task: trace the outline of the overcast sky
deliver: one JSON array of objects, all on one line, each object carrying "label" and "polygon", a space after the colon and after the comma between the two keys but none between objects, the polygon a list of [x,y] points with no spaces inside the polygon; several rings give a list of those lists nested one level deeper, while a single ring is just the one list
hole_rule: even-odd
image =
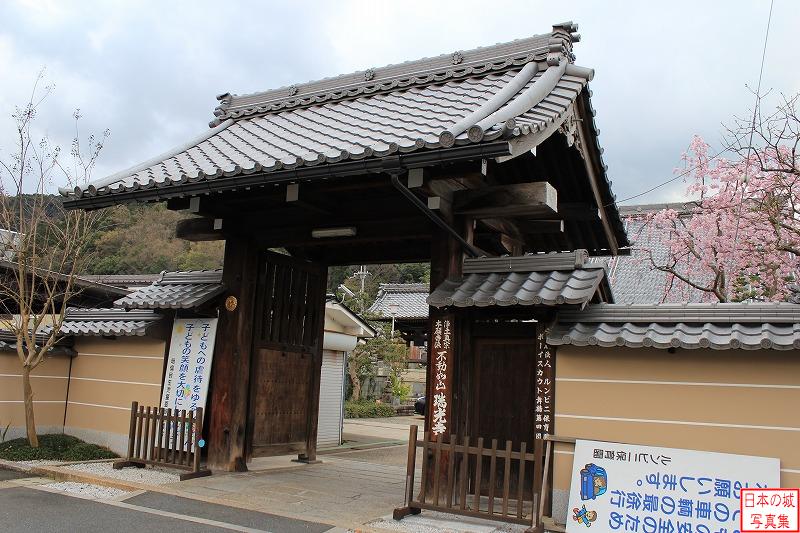
[{"label": "overcast sky", "polygon": [[[55,141],[68,147],[73,133],[72,111],[81,108],[83,133],[112,131],[94,177],[98,178],[140,162],[185,141],[206,129],[219,92],[245,93],[549,32],[552,24],[568,20],[578,22],[582,41],[575,46],[576,63],[596,70],[591,86],[604,155],[618,199],[627,198],[671,177],[693,134],[700,134],[714,146],[721,146],[722,124],[751,110],[757,81],[769,5],[769,1],[552,1],[355,1],[303,2],[109,1],[6,0],[0,3],[0,146],[5,157],[13,144],[12,110],[26,99],[41,68],[55,89],[40,113],[40,129]],[[790,94],[800,91],[799,59],[800,1],[775,0],[762,88]],[[679,200],[683,184],[675,183],[635,202]]]}]

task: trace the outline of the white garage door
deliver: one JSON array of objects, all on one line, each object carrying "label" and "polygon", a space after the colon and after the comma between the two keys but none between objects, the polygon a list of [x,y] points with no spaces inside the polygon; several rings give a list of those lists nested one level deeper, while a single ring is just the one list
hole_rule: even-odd
[{"label": "white garage door", "polygon": [[320,398],[317,445],[323,447],[338,446],[341,442],[343,389],[344,381],[344,353],[324,349],[323,354],[320,387]]}]

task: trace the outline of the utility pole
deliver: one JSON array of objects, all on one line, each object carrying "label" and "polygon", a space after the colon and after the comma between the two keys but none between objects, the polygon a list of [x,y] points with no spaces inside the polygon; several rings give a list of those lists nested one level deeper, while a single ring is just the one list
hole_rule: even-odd
[{"label": "utility pole", "polygon": [[360,311],[363,315],[364,311],[364,303],[365,281],[366,277],[370,274],[365,265],[361,265],[358,271],[352,274],[360,279],[360,290],[359,295],[360,307]]}]

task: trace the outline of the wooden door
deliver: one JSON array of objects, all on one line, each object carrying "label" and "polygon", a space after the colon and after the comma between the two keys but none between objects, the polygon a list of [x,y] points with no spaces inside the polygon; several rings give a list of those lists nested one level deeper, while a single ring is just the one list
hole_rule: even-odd
[{"label": "wooden door", "polygon": [[[513,450],[518,451],[522,441],[527,443],[528,451],[532,451],[534,432],[536,353],[536,338],[477,338],[474,345],[475,361],[475,371],[474,410],[472,438],[483,437],[485,447],[491,446],[492,439],[497,439],[498,449],[505,450],[506,440],[511,440]],[[487,495],[491,476],[489,461],[483,461],[481,492]],[[495,468],[495,494],[502,490],[503,472],[504,465],[502,460],[497,460]],[[516,494],[517,475],[511,475],[511,493]],[[530,472],[533,465],[529,463],[525,469]]]},{"label": "wooden door", "polygon": [[326,269],[314,264],[275,253],[265,253],[259,264],[249,412],[250,444],[250,455],[254,457],[299,452],[308,452],[309,446],[315,450],[316,430],[318,411],[319,385],[326,282]]}]

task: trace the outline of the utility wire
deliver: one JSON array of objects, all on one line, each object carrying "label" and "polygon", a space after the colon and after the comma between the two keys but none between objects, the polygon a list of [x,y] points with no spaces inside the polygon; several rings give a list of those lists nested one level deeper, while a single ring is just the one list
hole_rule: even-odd
[{"label": "utility wire", "polygon": [[759,74],[753,109],[753,113],[749,137],[747,154],[745,162],[745,171],[743,181],[741,199],[738,207],[734,240],[734,246],[738,245],[738,238],[741,216],[741,208],[745,198],[745,193],[747,185],[750,156],[753,150],[752,142],[756,123],[756,119],[759,106],[761,86],[770,27],[773,9],[774,0],[771,0],[767,25],[765,35]]},{"label": "utility wire", "polygon": [[[754,106],[748,145],[748,159],[752,146],[752,141],[755,125],[757,113],[766,52],[769,33],[773,9],[774,0],[771,0],[767,26],[762,54],[761,63],[756,94],[756,102]],[[684,177],[697,168],[696,165],[686,169],[677,175],[645,191],[629,197],[603,205],[609,207],[615,204],[620,204],[646,195]],[[720,150],[710,157],[709,161],[715,160],[730,149],[739,141],[743,138],[743,136],[736,139],[731,143]],[[746,166],[744,182],[747,182],[747,168]],[[737,236],[738,234],[738,218],[737,220]]]}]

